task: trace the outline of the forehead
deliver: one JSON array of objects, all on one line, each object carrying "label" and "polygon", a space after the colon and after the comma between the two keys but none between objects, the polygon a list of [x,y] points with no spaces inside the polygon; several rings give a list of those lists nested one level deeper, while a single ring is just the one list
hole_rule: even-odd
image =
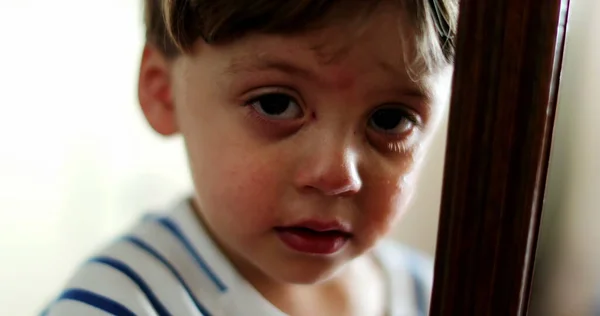
[{"label": "forehead", "polygon": [[329,59],[324,63],[318,53],[310,51],[290,51],[286,53],[263,50],[259,53],[250,51],[233,58],[221,74],[228,76],[242,75],[249,75],[266,72],[280,72],[316,83],[326,87],[343,88],[352,86],[358,81],[367,81],[374,80],[370,83],[378,83],[387,82],[394,85],[404,84],[406,93],[418,96],[429,97],[430,76],[424,76],[418,80],[414,80],[406,66],[401,61],[395,60],[391,61],[375,56],[366,56],[360,59],[353,55],[337,58],[334,62]]},{"label": "forehead", "polygon": [[197,44],[191,57],[202,60],[204,56],[212,55],[211,68],[218,66],[220,75],[226,76],[252,74],[263,71],[276,71],[283,72],[327,85],[343,87],[351,85],[356,80],[368,81],[383,84],[387,82],[396,86],[402,85],[413,93],[429,97],[431,93],[430,84],[435,74],[421,74],[411,71],[411,61],[405,57],[414,55],[415,48],[410,45],[413,41],[406,41],[403,36],[410,27],[404,20],[399,7],[383,7],[372,13],[368,18],[357,23],[331,25],[322,29],[291,35],[263,34],[250,34],[229,43],[211,45],[201,42]]}]

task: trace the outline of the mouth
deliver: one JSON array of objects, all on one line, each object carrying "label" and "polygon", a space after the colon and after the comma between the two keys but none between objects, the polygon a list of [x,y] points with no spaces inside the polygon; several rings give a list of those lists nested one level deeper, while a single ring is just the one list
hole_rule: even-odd
[{"label": "mouth", "polygon": [[330,255],[339,252],[348,242],[352,237],[350,229],[338,222],[327,222],[309,221],[290,226],[280,227],[276,227],[275,231],[280,240],[290,249],[298,252],[316,255]]}]

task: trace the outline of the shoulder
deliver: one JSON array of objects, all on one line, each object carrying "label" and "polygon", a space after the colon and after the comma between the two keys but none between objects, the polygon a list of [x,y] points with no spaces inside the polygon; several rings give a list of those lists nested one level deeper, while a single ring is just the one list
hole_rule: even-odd
[{"label": "shoulder", "polygon": [[[63,289],[42,315],[48,316],[93,315],[202,315],[201,309],[179,271],[189,269],[193,263],[184,245],[182,245],[173,222],[166,217],[148,216],[137,224],[125,234],[96,253],[79,268],[66,284]],[[198,279],[187,274],[188,278]],[[201,279],[198,286],[202,286]]]},{"label": "shoulder", "polygon": [[385,266],[393,272],[406,272],[426,283],[431,284],[433,280],[433,273],[434,263],[433,258],[421,251],[391,240],[383,240],[377,248],[377,256],[384,262]]},{"label": "shoulder", "polygon": [[423,252],[391,240],[384,240],[375,248],[375,254],[389,278],[392,295],[395,297],[408,297],[412,301],[412,305],[418,310],[418,315],[427,314],[429,304],[433,285],[433,278],[434,262],[432,258]]},{"label": "shoulder", "polygon": [[127,248],[133,248],[123,239],[119,239],[93,256],[79,267],[65,285],[63,289],[49,306],[44,315],[133,315],[157,315],[152,305],[151,295],[145,292],[149,290],[146,281],[140,276],[139,265],[144,264],[142,257],[138,259],[126,254]]}]

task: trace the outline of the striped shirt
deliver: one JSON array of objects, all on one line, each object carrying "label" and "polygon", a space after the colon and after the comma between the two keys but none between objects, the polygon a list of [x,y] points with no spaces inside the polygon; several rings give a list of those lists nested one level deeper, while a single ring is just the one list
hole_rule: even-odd
[{"label": "striped shirt", "polygon": [[[63,291],[43,312],[43,316],[101,316],[112,315],[127,316],[131,315],[220,316],[256,315],[261,316],[285,316],[282,312],[260,295],[235,269],[220,251],[199,222],[187,201],[179,204],[164,215],[147,215],[125,235],[109,245],[83,264],[66,285]],[[426,316],[432,282],[432,262],[413,251],[393,242],[385,241],[374,249],[374,254],[386,274],[388,293],[388,316]]]}]

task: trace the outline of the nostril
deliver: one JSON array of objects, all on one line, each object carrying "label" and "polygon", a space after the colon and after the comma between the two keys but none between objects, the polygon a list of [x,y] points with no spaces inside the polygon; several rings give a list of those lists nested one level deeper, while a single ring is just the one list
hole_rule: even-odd
[{"label": "nostril", "polygon": [[319,192],[321,194],[329,196],[345,196],[355,194],[360,191],[362,184],[361,178],[358,169],[358,159],[355,153],[349,149],[351,147],[341,149],[330,143],[328,146],[320,146],[317,151],[309,152],[300,166],[299,164],[295,176],[295,184],[299,189]]},{"label": "nostril", "polygon": [[355,183],[353,182],[354,183],[349,183],[344,186],[340,186],[336,189],[331,190],[328,192],[324,192],[327,194],[325,195],[335,196],[339,196],[350,195],[356,193],[360,190],[360,184]]},{"label": "nostril", "polygon": [[349,167],[348,165],[342,166],[330,166],[328,167],[323,167],[315,166],[312,168],[303,169],[296,179],[296,183],[299,188],[314,190],[318,191],[321,194],[329,196],[343,196],[355,194],[361,190],[362,182],[356,168]]}]

